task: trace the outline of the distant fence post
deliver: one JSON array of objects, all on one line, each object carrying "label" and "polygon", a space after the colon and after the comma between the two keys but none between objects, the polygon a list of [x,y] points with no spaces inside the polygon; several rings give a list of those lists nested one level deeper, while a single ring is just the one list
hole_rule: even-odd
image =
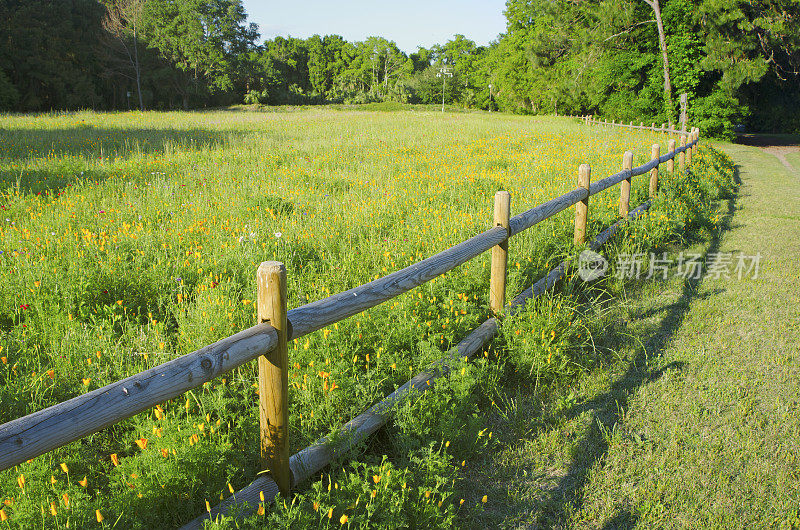
[{"label": "distant fence post", "polygon": [[[687,154],[686,164],[688,168],[692,165],[693,153],[694,149],[692,145],[692,147],[688,147],[686,152]],[[687,144],[691,144],[694,138],[694,130],[692,129],[689,133],[687,140]]]},{"label": "distant fence post", "polygon": [[[588,213],[589,195],[585,199],[577,203],[575,207],[575,218],[574,245],[583,245],[586,239],[588,219]],[[591,169],[590,164],[581,164],[579,168],[578,177],[578,187],[586,189],[588,191],[590,187]]]},{"label": "distant fence post", "polygon": [[[490,284],[490,309],[496,315],[500,315],[505,305],[505,299],[507,268],[508,239],[492,248],[492,254]],[[508,232],[509,228],[510,208],[510,194],[506,191],[499,191],[495,193],[494,212],[494,222],[495,226],[503,226]]]},{"label": "distant fence post", "polygon": [[[652,168],[650,172],[649,193],[649,197],[652,199],[656,197],[657,192],[658,188],[658,180],[659,164],[657,163],[656,167]],[[653,144],[651,150],[651,160],[658,160],[660,157],[660,144]]]},{"label": "distant fence post", "polygon": [[[630,175],[626,179],[621,181],[619,212],[620,217],[625,218],[629,212],[629,205],[631,184],[632,176]],[[623,158],[623,170],[631,170],[633,166],[633,153],[630,151],[626,151]]]},{"label": "distant fence post", "polygon": [[289,465],[288,420],[288,340],[286,268],[282,262],[270,261],[261,263],[257,272],[257,313],[259,323],[267,322],[276,329],[278,336],[277,346],[273,350],[258,358],[259,375],[260,456],[263,469],[269,469],[281,493],[287,495],[291,487],[292,480]]},{"label": "distant fence post", "polygon": [[[679,155],[679,171],[684,172],[686,168],[686,152],[684,149]],[[687,139],[686,135],[682,135],[680,141],[681,147],[686,147],[687,143]]]},{"label": "distant fence post", "polygon": [[673,138],[668,141],[668,148],[670,153],[672,157],[667,163],[667,169],[670,174],[674,174],[674,164],[675,166],[674,158],[674,154],[676,147],[676,142]]}]

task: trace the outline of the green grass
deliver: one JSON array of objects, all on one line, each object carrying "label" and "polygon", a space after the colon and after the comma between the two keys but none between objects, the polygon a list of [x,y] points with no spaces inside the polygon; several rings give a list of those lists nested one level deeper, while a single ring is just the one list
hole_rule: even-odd
[{"label": "green grass", "polygon": [[800,186],[775,157],[751,146],[721,145],[737,165],[741,185],[736,196],[721,196],[719,216],[688,241],[690,251],[707,257],[717,253],[763,254],[759,278],[686,280],[672,275],[665,281],[646,281],[628,284],[606,316],[617,362],[583,375],[570,386],[542,396],[509,387],[503,395],[495,418],[498,428],[515,417],[520,434],[477,463],[464,491],[480,483],[493,485],[486,511],[470,521],[475,528],[528,526],[598,528],[650,528],[657,527],[730,528],[799,527],[796,447],[800,440],[797,401],[800,310],[792,301],[800,295],[799,250],[794,241],[800,220]]},{"label": "green grass", "polygon": [[787,160],[790,164],[796,173],[800,173],[800,145],[793,150],[793,151],[786,154],[785,156]]},{"label": "green grass", "polygon": [[[315,105],[263,105],[259,104],[243,105],[234,105],[226,110],[233,111],[244,111],[264,113],[307,112],[317,112],[323,109],[327,111],[332,110],[350,112],[356,111],[369,112],[395,112],[402,111],[427,113],[432,112],[441,112],[441,103],[423,104],[413,104],[390,101],[355,104],[347,104],[341,103],[337,104]],[[483,111],[457,106],[446,102],[445,107],[446,113],[462,113],[483,114]]]},{"label": "green grass", "polygon": [[[628,305],[618,303],[630,286],[618,281],[600,282],[588,290],[579,282],[571,281],[557,294],[532,303],[525,312],[504,323],[503,332],[482,360],[464,377],[457,376],[399,410],[398,417],[387,427],[385,435],[369,445],[358,459],[359,465],[370,465],[375,477],[383,463],[375,454],[388,453],[405,470],[420,468],[415,460],[400,457],[410,448],[410,456],[424,450],[426,462],[440,462],[443,457],[451,462],[451,467],[441,466],[435,478],[422,471],[428,485],[416,487],[417,499],[424,500],[424,491],[438,490],[443,503],[435,526],[449,527],[452,521],[450,506],[457,507],[455,526],[480,528],[540,524],[551,527],[566,516],[557,501],[575,494],[580,482],[572,475],[591,458],[594,440],[593,423],[577,403],[588,398],[606,407],[624,389],[615,387],[613,395],[607,387],[617,375],[625,374],[626,385],[643,381],[635,366],[643,365],[643,349],[628,359],[624,346],[639,346],[641,339],[625,326],[632,319]],[[650,215],[626,229],[608,254],[612,259],[617,253],[661,249],[682,240],[674,236],[715,232],[720,210],[712,199],[729,190],[730,166],[707,151],[695,171],[705,177],[667,182]],[[266,515],[269,526],[327,527],[344,514],[353,525],[391,526],[399,521],[412,526],[422,518],[422,526],[434,526],[419,510],[410,510],[390,523],[369,516],[369,508],[351,504],[345,511],[325,490],[326,484],[347,483],[353,474],[334,470],[313,483],[311,491],[293,498],[292,504]],[[406,489],[374,489],[383,502],[398,507],[419,508],[401,498]],[[360,481],[334,497],[369,498],[369,473],[363,473]],[[230,518],[213,527],[255,528],[265,523],[260,515],[235,524]],[[681,211],[684,224],[660,230],[665,211]],[[719,163],[720,188],[713,182],[710,162]],[[642,329],[642,338],[652,341],[655,327]],[[568,471],[557,467],[575,458]],[[450,480],[454,488],[439,489]],[[332,520],[324,516],[333,507]]]},{"label": "green grass", "polygon": [[[699,284],[685,322],[663,355],[659,365],[682,363],[669,379],[643,387],[627,412],[626,430],[639,433],[650,442],[642,447],[624,443],[622,435],[613,438],[605,469],[597,472],[589,486],[583,518],[594,519],[607,513],[611,493],[618,506],[628,506],[642,528],[676,519],[688,526],[752,528],[770,525],[797,528],[797,463],[794,449],[799,441],[800,424],[796,412],[800,311],[794,301],[800,294],[800,278],[797,267],[800,251],[793,241],[800,223],[797,180],[766,154],[749,147],[723,146],[738,164],[742,184],[730,223],[731,231],[711,243],[722,252],[762,253],[763,264],[757,281],[710,279]],[[613,495],[610,486],[623,478],[633,486]]]},{"label": "green grass", "polygon": [[[254,323],[254,275],[259,262],[276,259],[287,263],[291,307],[344,290],[443,250],[490,226],[493,192],[508,189],[516,213],[573,188],[579,162],[591,162],[595,180],[618,170],[623,150],[634,148],[636,166],[649,158],[650,144],[666,137],[637,132],[589,129],[572,120],[477,114],[393,113],[316,109],[269,112],[66,114],[3,117],[0,135],[0,266],[0,422],[11,420],[197,349]],[[0,492],[10,524],[26,527],[97,524],[95,510],[127,527],[169,526],[188,520],[256,475],[258,440],[254,366],[247,366],[162,406],[0,474]],[[440,386],[441,391],[403,406],[388,429],[368,444],[352,469],[334,472],[331,493],[317,482],[285,510],[270,507],[271,518],[302,521],[326,507],[337,520],[349,509],[354,521],[382,524],[381,514],[396,513],[386,521],[435,527],[479,517],[481,502],[456,503],[459,477],[479,453],[492,452],[497,442],[485,416],[507,367],[497,359],[509,351],[502,340],[480,360]],[[488,259],[478,259],[390,303],[295,342],[290,346],[290,430],[293,451],[326,434],[395,388],[461,338],[488,314]],[[571,247],[571,210],[512,240],[509,291],[514,294],[556,263]],[[664,202],[642,224],[649,232],[626,231],[625,240],[652,247],[674,239],[696,215],[705,216],[703,186],[665,180]],[[557,361],[535,380],[555,389],[608,358],[608,351],[593,352],[591,362],[579,360],[589,336],[566,335],[562,341],[518,344],[528,357]],[[616,189],[592,198],[592,231],[612,221],[616,215]],[[389,465],[404,479],[367,501],[358,490]],[[571,322],[565,303],[547,329],[558,331]],[[637,179],[632,203],[645,197],[646,179]],[[530,322],[526,332],[538,338],[539,328]],[[701,181],[717,174],[710,164]]]}]

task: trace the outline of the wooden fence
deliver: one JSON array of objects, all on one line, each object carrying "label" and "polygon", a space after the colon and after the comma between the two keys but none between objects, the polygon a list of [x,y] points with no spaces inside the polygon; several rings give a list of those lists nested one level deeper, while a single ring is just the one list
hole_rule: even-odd
[{"label": "wooden fence", "polygon": [[[699,142],[699,130],[693,129],[690,133],[632,125],[626,127],[681,134],[681,146],[670,140],[668,153],[660,156],[658,144],[653,145],[651,161],[633,169],[631,151],[624,153],[622,171],[592,183],[590,166],[584,163],[578,170],[578,188],[512,217],[510,215],[510,193],[500,190],[495,197],[494,226],[480,234],[424,260],[363,285],[287,311],[286,269],[280,262],[263,262],[257,272],[258,324],[205,347],[119,381],[7,423],[0,425],[0,470],[4,470],[79,439],[178,396],[252,360],[258,359],[262,465],[271,470],[271,476],[263,475],[203,518],[224,510],[229,503],[248,501],[252,507],[308,478],[383,425],[392,406],[412,391],[425,391],[435,379],[447,374],[452,360],[472,356],[491,340],[499,328],[499,316],[516,312],[529,299],[551,287],[566,272],[566,260],[506,305],[506,278],[508,239],[572,206],[576,206],[574,243],[583,246],[586,241],[590,197],[620,183],[620,218],[635,218],[649,207],[650,201],[629,212],[630,185],[632,177],[650,173],[650,196],[657,194],[659,165],[666,163],[668,171],[675,172],[674,159],[678,156],[680,172],[691,163],[692,151]],[[288,342],[353,316],[419,286],[488,251],[492,250],[490,293],[490,307],[495,316],[483,323],[426,372],[421,372],[382,401],[346,424],[334,441],[327,436],[289,458],[288,451]],[[616,232],[622,220],[600,233],[588,246],[596,250]],[[585,124],[606,124],[584,115]],[[198,527],[200,518],[186,527]]]}]

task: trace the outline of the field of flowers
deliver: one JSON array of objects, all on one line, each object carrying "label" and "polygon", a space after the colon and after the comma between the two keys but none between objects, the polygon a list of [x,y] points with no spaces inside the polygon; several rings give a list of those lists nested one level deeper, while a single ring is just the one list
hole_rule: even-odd
[{"label": "field of flowers", "polygon": [[[660,142],[665,153],[667,137],[646,132],[590,128],[570,119],[420,112],[375,113],[321,109],[267,113],[224,111],[188,113],[60,114],[0,118],[0,424],[133,374],[206,345],[255,323],[255,272],[260,261],[281,260],[288,267],[290,308],[361,284],[436,253],[490,227],[494,192],[503,188],[512,194],[512,215],[575,188],[578,164],[591,163],[593,181],[620,170],[624,150],[634,150],[634,166],[648,161],[651,144]],[[255,362],[178,399],[0,474],[0,527],[166,527],[184,523],[253,479],[259,454]],[[290,429],[293,452],[336,428],[397,387],[469,332],[488,315],[488,254],[400,298],[290,344]],[[315,482],[314,517],[317,525],[353,523],[347,510],[362,503],[380,517],[410,517],[420,525],[449,523],[460,505],[440,491],[452,477],[447,463],[486,443],[473,402],[458,408],[459,391],[493,383],[488,351],[482,363],[464,366],[446,399],[453,401],[449,440],[418,437],[427,409],[415,403],[398,412],[394,440],[384,437],[380,451],[406,454],[426,472],[414,474],[391,460],[355,465],[347,475],[354,485],[336,497],[339,484]],[[571,249],[572,209],[514,238],[510,243],[509,294],[515,295]],[[618,206],[617,186],[590,200],[592,232],[614,220]],[[548,363],[558,364],[563,338],[531,327],[532,338],[549,347]],[[648,182],[643,176],[634,181],[631,206],[642,203]],[[648,219],[651,227],[670,224],[664,215]],[[380,489],[397,489],[384,506]],[[396,501],[405,490],[414,503]]]}]

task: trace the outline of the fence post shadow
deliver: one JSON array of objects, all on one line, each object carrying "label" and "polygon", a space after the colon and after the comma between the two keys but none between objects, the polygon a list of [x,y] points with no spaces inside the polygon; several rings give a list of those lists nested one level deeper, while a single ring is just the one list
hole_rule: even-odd
[{"label": "fence post shadow", "polygon": [[[704,297],[698,293],[703,278],[685,280],[682,293],[678,301],[670,305],[659,326],[642,341],[643,346],[632,360],[626,372],[611,385],[607,392],[596,398],[573,407],[564,413],[570,419],[588,411],[592,416],[589,432],[577,443],[582,447],[596,449],[578,453],[565,474],[551,490],[534,527],[545,527],[557,521],[565,523],[570,513],[581,511],[583,504],[582,492],[589,478],[589,472],[597,461],[607,454],[609,446],[606,436],[621,419],[619,411],[627,408],[629,399],[639,387],[656,380],[669,370],[682,370],[684,363],[675,361],[655,370],[648,369],[648,364],[662,355],[683,323],[693,301]],[[736,188],[731,196],[723,199],[727,204],[727,210],[718,230],[714,231],[703,253],[702,258],[719,251],[723,234],[730,231],[738,197],[738,187],[741,182],[738,165],[733,176]],[[602,528],[627,528],[636,523],[628,511],[624,518],[620,512]]]}]

